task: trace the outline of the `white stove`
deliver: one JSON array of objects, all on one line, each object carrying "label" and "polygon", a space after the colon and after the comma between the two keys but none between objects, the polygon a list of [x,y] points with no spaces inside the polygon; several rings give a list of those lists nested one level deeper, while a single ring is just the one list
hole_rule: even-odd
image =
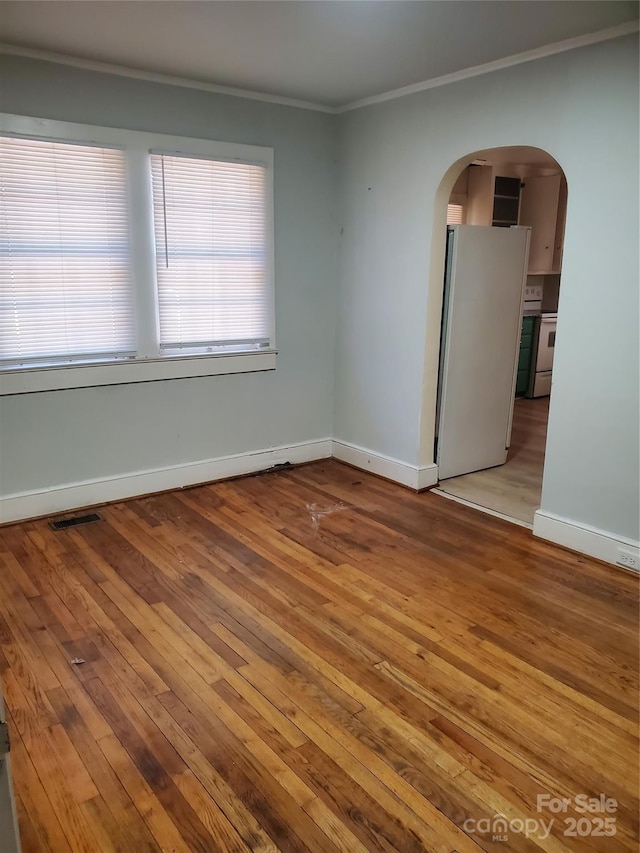
[{"label": "white stove", "polygon": [[556,336],[557,313],[542,313],[536,319],[534,335],[533,367],[527,397],[533,397],[548,396],[551,392],[551,382]]},{"label": "white stove", "polygon": [[542,309],[543,285],[539,284],[531,285],[527,283],[524,290],[523,305],[523,316],[536,316],[540,314]]}]

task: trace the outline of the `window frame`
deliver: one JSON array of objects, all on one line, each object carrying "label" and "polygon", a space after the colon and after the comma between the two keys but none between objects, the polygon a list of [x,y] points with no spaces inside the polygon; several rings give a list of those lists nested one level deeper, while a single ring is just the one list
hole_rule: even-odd
[{"label": "window frame", "polygon": [[[130,255],[137,350],[136,358],[107,361],[27,367],[0,368],[0,396],[75,388],[271,370],[276,367],[274,279],[274,236],[273,149],[259,146],[66,122],[0,113],[0,134],[124,148],[125,153],[130,242]],[[150,153],[158,148],[206,159],[255,163],[265,166],[265,213],[267,296],[270,324],[270,347],[260,350],[187,354],[161,354],[159,346],[155,251]]]}]

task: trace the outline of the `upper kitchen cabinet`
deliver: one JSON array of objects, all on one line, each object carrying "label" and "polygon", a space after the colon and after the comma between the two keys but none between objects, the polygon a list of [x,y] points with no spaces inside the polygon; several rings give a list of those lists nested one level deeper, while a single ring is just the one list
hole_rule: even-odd
[{"label": "upper kitchen cabinet", "polygon": [[560,272],[566,205],[566,183],[560,174],[524,178],[521,193],[519,224],[525,226],[532,226],[529,260],[529,274]]},{"label": "upper kitchen cabinet", "polygon": [[492,219],[494,188],[494,171],[491,165],[484,166],[471,164],[467,169],[467,200],[466,223],[474,225],[491,225]]},{"label": "upper kitchen cabinet", "polygon": [[520,178],[496,176],[494,186],[494,193],[492,219],[491,225],[501,227],[510,227],[514,225],[518,225],[521,183]]},{"label": "upper kitchen cabinet", "polygon": [[[528,271],[530,275],[544,275],[557,274],[561,271],[564,230],[567,202],[567,183],[558,165],[550,156],[536,149],[518,148],[485,150],[482,159],[468,166],[459,177],[451,193],[448,212],[448,222],[485,226],[509,227],[514,225],[528,226],[532,228]],[[489,162],[492,157],[496,158],[495,162]]]},{"label": "upper kitchen cabinet", "polygon": [[501,174],[496,167],[472,165],[467,170],[467,186],[466,223],[476,225],[506,227],[518,224],[521,181],[520,177]]}]

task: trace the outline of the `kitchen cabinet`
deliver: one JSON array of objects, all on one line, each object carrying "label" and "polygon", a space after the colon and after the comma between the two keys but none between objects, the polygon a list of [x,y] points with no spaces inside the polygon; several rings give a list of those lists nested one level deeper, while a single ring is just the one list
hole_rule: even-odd
[{"label": "kitchen cabinet", "polygon": [[560,269],[553,266],[560,263],[564,216],[559,220],[559,210],[562,178],[560,174],[526,178],[521,193],[519,225],[532,228],[529,255],[529,274],[538,274],[556,272]]},{"label": "kitchen cabinet", "polygon": [[527,392],[529,385],[531,365],[533,349],[533,337],[535,318],[534,316],[523,316],[522,321],[520,343],[515,396],[517,397],[524,396]]},{"label": "kitchen cabinet", "polygon": [[514,167],[493,165],[470,165],[467,171],[466,224],[475,225],[508,227],[512,225],[528,226],[532,228],[528,269],[529,274],[544,274],[559,273],[561,269],[567,198],[567,183],[562,174],[536,174],[520,177],[514,174]]},{"label": "kitchen cabinet", "polygon": [[518,224],[520,197],[521,182],[519,178],[496,176],[494,184],[493,209],[491,225],[501,227],[510,227]]},{"label": "kitchen cabinet", "polygon": [[467,208],[466,223],[473,225],[491,225],[492,217],[494,186],[494,171],[492,166],[470,165],[468,169],[467,194]]},{"label": "kitchen cabinet", "polygon": [[468,168],[467,191],[467,208],[466,223],[474,225],[508,227],[518,224],[520,197],[520,187],[521,183],[519,177],[509,177],[498,174],[497,167],[489,166],[472,166]]}]

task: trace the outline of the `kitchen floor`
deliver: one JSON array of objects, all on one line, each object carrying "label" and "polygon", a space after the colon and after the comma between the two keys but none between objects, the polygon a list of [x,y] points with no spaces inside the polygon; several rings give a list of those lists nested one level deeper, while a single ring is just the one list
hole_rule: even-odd
[{"label": "kitchen floor", "polygon": [[491,510],[529,525],[533,524],[534,513],[540,506],[549,403],[549,396],[534,399],[520,398],[515,401],[512,441],[505,465],[452,478],[441,482],[436,491]]}]

